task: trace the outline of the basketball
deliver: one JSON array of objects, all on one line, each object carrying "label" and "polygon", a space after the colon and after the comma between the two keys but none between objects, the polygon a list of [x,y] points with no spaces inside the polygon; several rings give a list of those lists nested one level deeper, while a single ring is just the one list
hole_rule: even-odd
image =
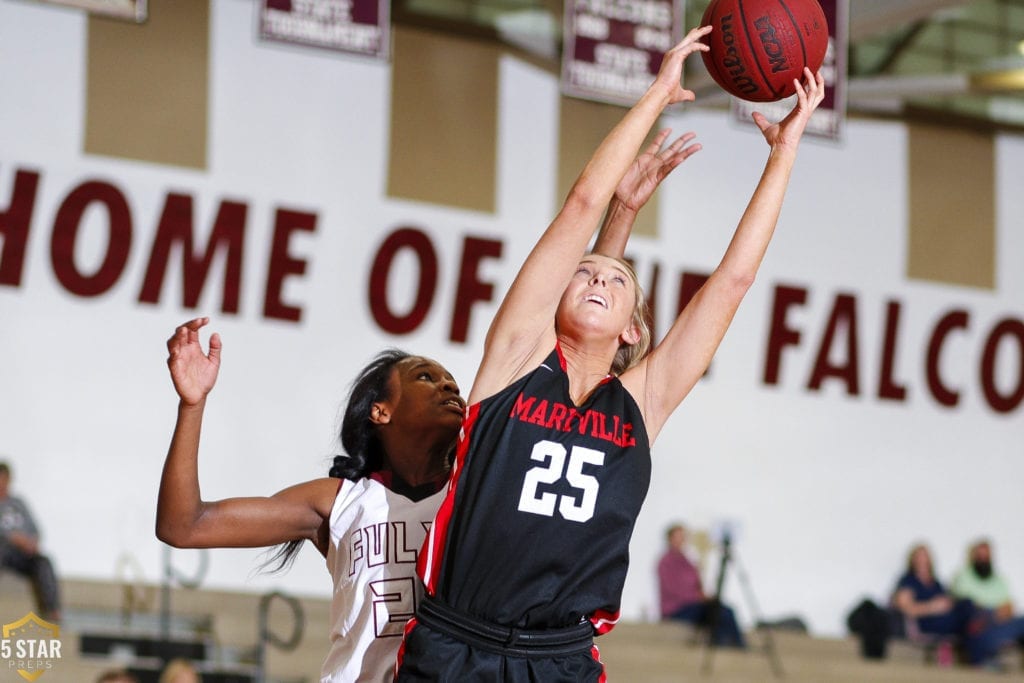
[{"label": "basketball", "polygon": [[702,39],[711,49],[702,53],[704,63],[711,76],[724,90],[741,99],[757,102],[777,101],[794,94],[793,79],[803,80],[803,69],[806,65],[815,73],[823,63],[829,39],[827,21],[818,0],[713,0],[703,15],[702,25],[713,25],[713,31]]}]

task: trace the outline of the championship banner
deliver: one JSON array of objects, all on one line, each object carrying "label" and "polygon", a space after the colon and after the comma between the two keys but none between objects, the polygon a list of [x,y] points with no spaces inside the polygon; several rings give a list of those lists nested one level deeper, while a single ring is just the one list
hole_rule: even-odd
[{"label": "championship banner", "polygon": [[40,0],[48,3],[84,9],[91,13],[130,20],[141,23],[147,19],[147,0]]},{"label": "championship banner", "polygon": [[[819,0],[829,26],[829,43],[821,70],[826,86],[825,98],[809,120],[805,133],[811,135],[835,140],[840,138],[846,115],[846,96],[848,37],[848,0]],[[781,120],[793,107],[795,96],[775,102],[751,102],[733,97],[731,107],[733,117],[740,122],[752,124],[751,112],[759,111],[772,121]]]},{"label": "championship banner", "polygon": [[565,3],[564,42],[560,90],[566,95],[608,103],[632,106],[654,80],[665,52],[682,39],[685,0],[638,1],[634,0],[576,0]]},{"label": "championship banner", "polygon": [[388,0],[264,0],[260,13],[260,37],[268,40],[312,46],[387,60],[390,54],[390,6]]}]

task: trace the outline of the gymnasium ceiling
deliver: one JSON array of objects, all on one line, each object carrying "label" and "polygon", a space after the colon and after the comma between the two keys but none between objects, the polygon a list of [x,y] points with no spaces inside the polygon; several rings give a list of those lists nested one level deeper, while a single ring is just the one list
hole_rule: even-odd
[{"label": "gymnasium ceiling", "polygon": [[[971,128],[1024,130],[1024,0],[849,0],[848,109],[849,114],[942,122]],[[556,68],[560,58],[563,0],[394,0],[394,20],[489,38],[515,46]],[[699,58],[687,61],[686,86],[696,91],[704,106],[724,106],[728,100],[709,78]],[[686,1],[687,26],[696,26],[710,0]]]}]

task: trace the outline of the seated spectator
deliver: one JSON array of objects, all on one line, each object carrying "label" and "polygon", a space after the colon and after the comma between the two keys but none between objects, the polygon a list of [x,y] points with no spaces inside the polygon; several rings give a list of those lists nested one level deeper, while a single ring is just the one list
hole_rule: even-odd
[{"label": "seated spectator", "polygon": [[56,622],[60,620],[60,608],[59,589],[55,573],[49,558],[40,552],[39,530],[27,504],[19,497],[10,494],[11,468],[6,462],[0,462],[0,567],[12,570],[31,580],[38,615],[47,621]]},{"label": "seated spectator", "polygon": [[925,635],[956,638],[963,642],[967,640],[969,623],[974,610],[970,600],[956,600],[935,576],[930,551],[923,543],[913,547],[909,555],[906,570],[898,581],[892,600],[893,606],[909,620],[918,633]]},{"label": "seated spectator", "polygon": [[[668,528],[666,536],[668,547],[659,561],[658,570],[661,618],[688,622],[703,627],[713,627],[711,642],[716,645],[745,648],[745,641],[739,628],[732,608],[705,595],[699,572],[684,552],[686,544],[686,530],[681,524],[675,524]],[[719,611],[715,615],[715,606]]]},{"label": "seated spectator", "polygon": [[994,571],[991,544],[987,539],[983,539],[973,543],[968,552],[968,562],[956,575],[952,584],[952,591],[957,597],[971,600],[976,608],[975,623],[984,647],[983,658],[989,666],[997,665],[998,650],[1017,641],[1024,642],[1024,617],[1015,616],[1008,584],[1002,576]]},{"label": "seated spectator", "polygon": [[999,647],[1024,633],[1024,620],[998,625],[991,623],[987,610],[978,607],[969,599],[955,597],[935,577],[930,553],[926,545],[917,545],[911,550],[907,570],[899,580],[893,598],[893,606],[909,620],[920,634],[954,639],[962,648],[970,663],[977,666],[998,666],[997,658]]},{"label": "seated spectator", "polygon": [[951,586],[951,590],[957,597],[969,599],[978,607],[989,610],[994,622],[1008,622],[1013,616],[1013,608],[1008,585],[1004,578],[994,571],[992,557],[991,545],[988,540],[982,539],[973,544],[968,551],[967,564],[957,573]]}]

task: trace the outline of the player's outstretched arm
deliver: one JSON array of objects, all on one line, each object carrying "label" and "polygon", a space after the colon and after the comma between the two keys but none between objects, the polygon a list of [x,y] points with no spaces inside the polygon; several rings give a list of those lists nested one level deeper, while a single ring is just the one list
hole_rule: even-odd
[{"label": "player's outstretched arm", "polygon": [[471,404],[495,393],[535,366],[552,348],[555,338],[553,320],[562,293],[576,269],[618,184],[637,154],[643,141],[665,107],[678,102],[693,100],[695,95],[680,85],[684,59],[691,54],[709,49],[699,40],[712,29],[703,27],[690,31],[684,39],[665,54],[658,75],[647,91],[603,140],[575,182],[562,208],[542,235],[522,266],[492,323],[485,344],[484,357],[469,397]]},{"label": "player's outstretched arm", "polygon": [[792,111],[778,124],[770,124],[759,112],[754,118],[770,148],[766,166],[720,263],[704,285],[680,314],[664,339],[645,360],[623,375],[623,382],[639,401],[652,442],[668,417],[707,369],[742,299],[753,282],[776,226],[800,141],[809,119],[824,97],[824,83],[820,73],[814,75],[806,68],[804,83],[797,82],[797,101]]},{"label": "player's outstretched arm", "polygon": [[197,318],[178,327],[168,342],[168,366],[179,400],[176,423],[164,466],[159,489],[156,522],[156,535],[160,540],[177,547],[261,547],[306,538],[316,541],[319,528],[328,515],[338,480],[316,480],[288,488],[270,497],[234,498],[211,502],[202,501],[198,476],[198,454],[203,415],[207,396],[215,384],[220,364],[222,344],[218,334],[211,335],[208,354],[203,351],[199,336],[199,330],[209,322],[209,318]]},{"label": "player's outstretched arm", "polygon": [[671,133],[671,128],[662,130],[631,164],[620,181],[610,202],[593,249],[594,253],[618,258],[622,257],[638,213],[653,195],[660,183],[679,165],[703,147],[698,143],[690,144],[697,135],[692,132],[686,133],[665,146],[665,142]]}]

